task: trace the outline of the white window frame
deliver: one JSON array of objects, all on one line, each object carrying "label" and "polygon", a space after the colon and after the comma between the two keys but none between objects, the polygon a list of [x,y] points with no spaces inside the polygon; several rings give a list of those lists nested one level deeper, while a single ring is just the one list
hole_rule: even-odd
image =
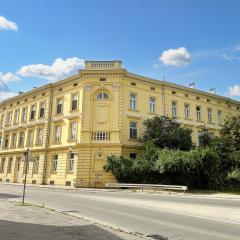
[{"label": "white window frame", "polygon": [[129,106],[131,110],[136,110],[137,106],[137,95],[134,93],[130,93],[130,106]]},{"label": "white window frame", "polygon": [[176,101],[172,101],[172,115],[173,117],[177,117],[177,102]]},{"label": "white window frame", "polygon": [[150,97],[150,111],[151,113],[155,113],[156,111],[156,97]]}]

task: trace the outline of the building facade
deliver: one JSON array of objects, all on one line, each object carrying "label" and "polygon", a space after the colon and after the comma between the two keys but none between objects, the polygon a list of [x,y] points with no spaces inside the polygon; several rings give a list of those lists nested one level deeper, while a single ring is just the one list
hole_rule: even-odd
[{"label": "building facade", "polygon": [[240,103],[228,98],[186,87],[133,74],[122,68],[122,61],[85,61],[85,68],[72,77],[26,92],[0,103],[0,181],[22,183],[24,179],[25,162],[23,160],[23,154],[29,148],[35,160],[29,163],[27,174],[27,182],[35,184],[51,184],[81,187],[102,187],[107,182],[116,181],[110,173],[106,173],[103,169],[107,156],[111,154],[121,154],[135,159],[141,148],[137,140],[143,130],[142,124],[145,119],[160,115],[174,116],[184,127],[192,129],[193,142],[197,145],[199,132],[205,127],[217,135],[226,115],[239,112]]}]

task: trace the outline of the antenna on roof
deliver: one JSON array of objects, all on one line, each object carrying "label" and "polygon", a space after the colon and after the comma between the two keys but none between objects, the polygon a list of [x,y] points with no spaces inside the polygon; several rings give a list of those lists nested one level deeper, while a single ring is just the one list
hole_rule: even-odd
[{"label": "antenna on roof", "polygon": [[196,83],[194,82],[192,82],[188,84],[189,87],[195,89],[196,87]]},{"label": "antenna on roof", "polygon": [[216,88],[213,88],[209,89],[209,92],[213,94],[216,94]]},{"label": "antenna on roof", "polygon": [[165,76],[163,72],[162,80],[165,81]]}]

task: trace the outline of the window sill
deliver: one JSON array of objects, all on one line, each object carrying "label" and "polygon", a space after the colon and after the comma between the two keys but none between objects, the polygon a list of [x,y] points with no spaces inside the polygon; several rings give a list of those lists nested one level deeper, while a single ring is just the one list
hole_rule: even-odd
[{"label": "window sill", "polygon": [[157,115],[157,113],[155,112],[148,112],[148,114],[153,115]]},{"label": "window sill", "polygon": [[44,145],[42,144],[35,144],[34,146],[38,147]]},{"label": "window sill", "polygon": [[186,118],[185,116],[184,120],[192,121],[194,119],[188,118]]},{"label": "window sill", "polygon": [[73,139],[75,140],[68,139],[67,142],[72,143],[77,143],[77,139]]},{"label": "window sill", "polygon": [[128,111],[137,112],[139,112],[139,110],[129,108]]},{"label": "window sill", "polygon": [[130,139],[132,138],[128,139],[128,141],[137,142],[138,142],[138,139]]},{"label": "window sill", "polygon": [[61,145],[62,143],[63,142],[58,142],[54,141],[53,143],[52,141],[52,144],[57,145]]}]

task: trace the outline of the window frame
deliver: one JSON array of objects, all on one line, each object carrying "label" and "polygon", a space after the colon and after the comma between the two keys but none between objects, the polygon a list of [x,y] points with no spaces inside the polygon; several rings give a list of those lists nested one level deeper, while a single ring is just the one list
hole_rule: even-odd
[{"label": "window frame", "polygon": [[129,97],[129,109],[132,110],[136,110],[137,108],[137,94],[132,92],[130,92]]},{"label": "window frame", "polygon": [[150,96],[150,113],[156,113],[156,97],[152,96]]},{"label": "window frame", "polygon": [[[135,121],[130,121],[129,124],[129,136],[130,140],[137,140],[138,136],[138,123]],[[132,124],[135,124],[135,127],[132,126]]]},{"label": "window frame", "polygon": [[[63,97],[58,97],[56,100],[56,115],[64,114],[63,113]],[[59,109],[59,105],[61,104],[57,103],[61,100],[62,101],[61,106],[61,111],[59,112],[58,113]]]},{"label": "window frame", "polygon": [[[78,109],[78,107],[79,103],[78,105],[79,99],[79,97],[77,91],[76,93],[72,93],[71,96],[71,111],[77,111]],[[75,100],[76,101],[76,102],[76,106],[73,110],[74,102]],[[76,96],[76,100],[73,99],[75,98],[73,97]]]}]

